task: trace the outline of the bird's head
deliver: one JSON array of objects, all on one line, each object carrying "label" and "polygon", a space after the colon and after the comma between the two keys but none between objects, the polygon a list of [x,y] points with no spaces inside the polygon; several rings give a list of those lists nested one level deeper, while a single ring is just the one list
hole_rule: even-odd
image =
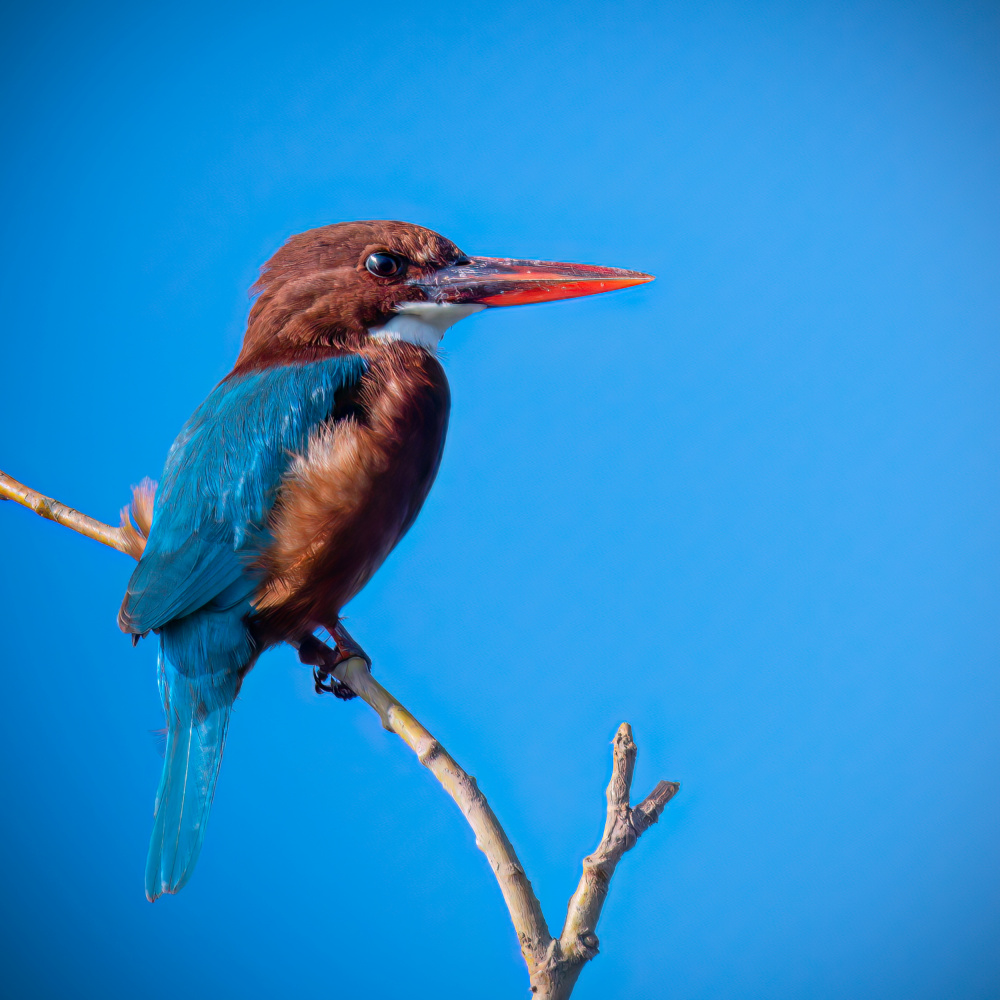
[{"label": "bird's head", "polygon": [[586,265],[467,256],[451,241],[424,227],[396,221],[366,221],[329,225],[292,236],[264,266],[253,291],[259,295],[252,309],[237,368],[254,367],[332,349],[359,350],[372,340],[406,340],[433,350],[451,324],[487,307],[532,303],[587,295],[652,281],[652,276],[639,272]]}]

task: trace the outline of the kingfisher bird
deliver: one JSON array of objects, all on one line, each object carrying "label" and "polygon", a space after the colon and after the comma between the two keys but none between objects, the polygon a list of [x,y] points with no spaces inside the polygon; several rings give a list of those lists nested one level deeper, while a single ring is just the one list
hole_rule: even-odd
[{"label": "kingfisher bird", "polygon": [[[439,467],[449,417],[450,390],[436,350],[446,330],[461,319],[487,308],[582,296],[652,281],[642,272],[587,265],[466,256],[453,242],[426,228],[398,221],[361,221],[324,226],[291,237],[261,269],[241,350],[232,369],[187,421],[170,449],[154,499],[146,546],[128,585],[118,625],[134,639],[158,632],[158,681],[167,723],[166,747],[146,868],[145,889],[149,900],[182,889],[192,873],[202,845],[233,705],[244,679],[264,649],[287,641],[316,672],[317,686],[349,698],[351,692],[327,680],[338,663],[355,654],[372,663],[340,621],[341,608],[364,586],[417,517]],[[325,628],[334,647],[316,637]]]}]

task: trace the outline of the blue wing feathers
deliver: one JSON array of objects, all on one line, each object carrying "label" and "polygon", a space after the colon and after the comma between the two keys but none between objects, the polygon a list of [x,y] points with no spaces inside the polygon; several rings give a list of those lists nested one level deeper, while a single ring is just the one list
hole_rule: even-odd
[{"label": "blue wing feathers", "polygon": [[266,540],[268,515],[293,454],[304,449],[311,432],[332,415],[336,390],[359,381],[365,370],[363,359],[353,354],[307,364],[282,366],[231,378],[218,386],[187,423],[171,448],[156,496],[151,530],[144,554],[131,579],[120,619],[127,631],[146,632],[197,609],[243,576],[252,590],[257,582],[248,564]]},{"label": "blue wing feathers", "polygon": [[220,384],[188,421],[170,450],[157,493],[147,546],[132,576],[120,615],[121,627],[136,634],[156,629],[160,632],[159,677],[167,724],[167,743],[146,870],[146,892],[149,899],[181,889],[189,877],[200,852],[222,756],[232,705],[258,652],[244,623],[260,580],[253,560],[268,540],[268,516],[293,456],[305,450],[310,434],[333,416],[336,390],[359,381],[366,368],[359,356],[343,356],[307,364],[283,366],[234,377]]}]

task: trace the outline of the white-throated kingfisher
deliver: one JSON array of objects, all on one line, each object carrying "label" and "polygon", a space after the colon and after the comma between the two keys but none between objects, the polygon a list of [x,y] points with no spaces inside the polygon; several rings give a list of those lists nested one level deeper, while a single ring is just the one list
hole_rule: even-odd
[{"label": "white-throated kingfisher", "polygon": [[[436,351],[445,331],[460,319],[488,307],[532,303],[598,293],[653,280],[641,272],[583,265],[467,256],[447,239],[425,228],[392,220],[333,224],[294,236],[263,266],[242,349],[233,368],[184,426],[170,450],[157,490],[146,547],[129,583],[119,616],[120,628],[134,637],[159,633],[158,677],[167,723],[166,752],[146,870],[147,898],[178,891],[191,876],[203,839],[232,707],[244,678],[263,650],[282,641],[294,645],[302,661],[317,668],[318,687],[341,659],[362,653],[340,623],[340,610],[363,587],[416,518],[438,470],[449,416],[450,389]],[[334,650],[313,635],[323,627],[333,636]],[[327,687],[349,697],[340,685]]]}]

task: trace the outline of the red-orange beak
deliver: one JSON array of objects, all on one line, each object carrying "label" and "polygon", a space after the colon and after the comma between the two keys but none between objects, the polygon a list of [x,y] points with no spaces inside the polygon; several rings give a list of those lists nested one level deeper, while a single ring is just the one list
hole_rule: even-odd
[{"label": "red-orange beak", "polygon": [[411,281],[424,290],[429,301],[439,303],[476,303],[488,306],[502,306],[535,303],[595,294],[653,281],[653,276],[641,272],[581,264],[480,257],[473,257]]}]

